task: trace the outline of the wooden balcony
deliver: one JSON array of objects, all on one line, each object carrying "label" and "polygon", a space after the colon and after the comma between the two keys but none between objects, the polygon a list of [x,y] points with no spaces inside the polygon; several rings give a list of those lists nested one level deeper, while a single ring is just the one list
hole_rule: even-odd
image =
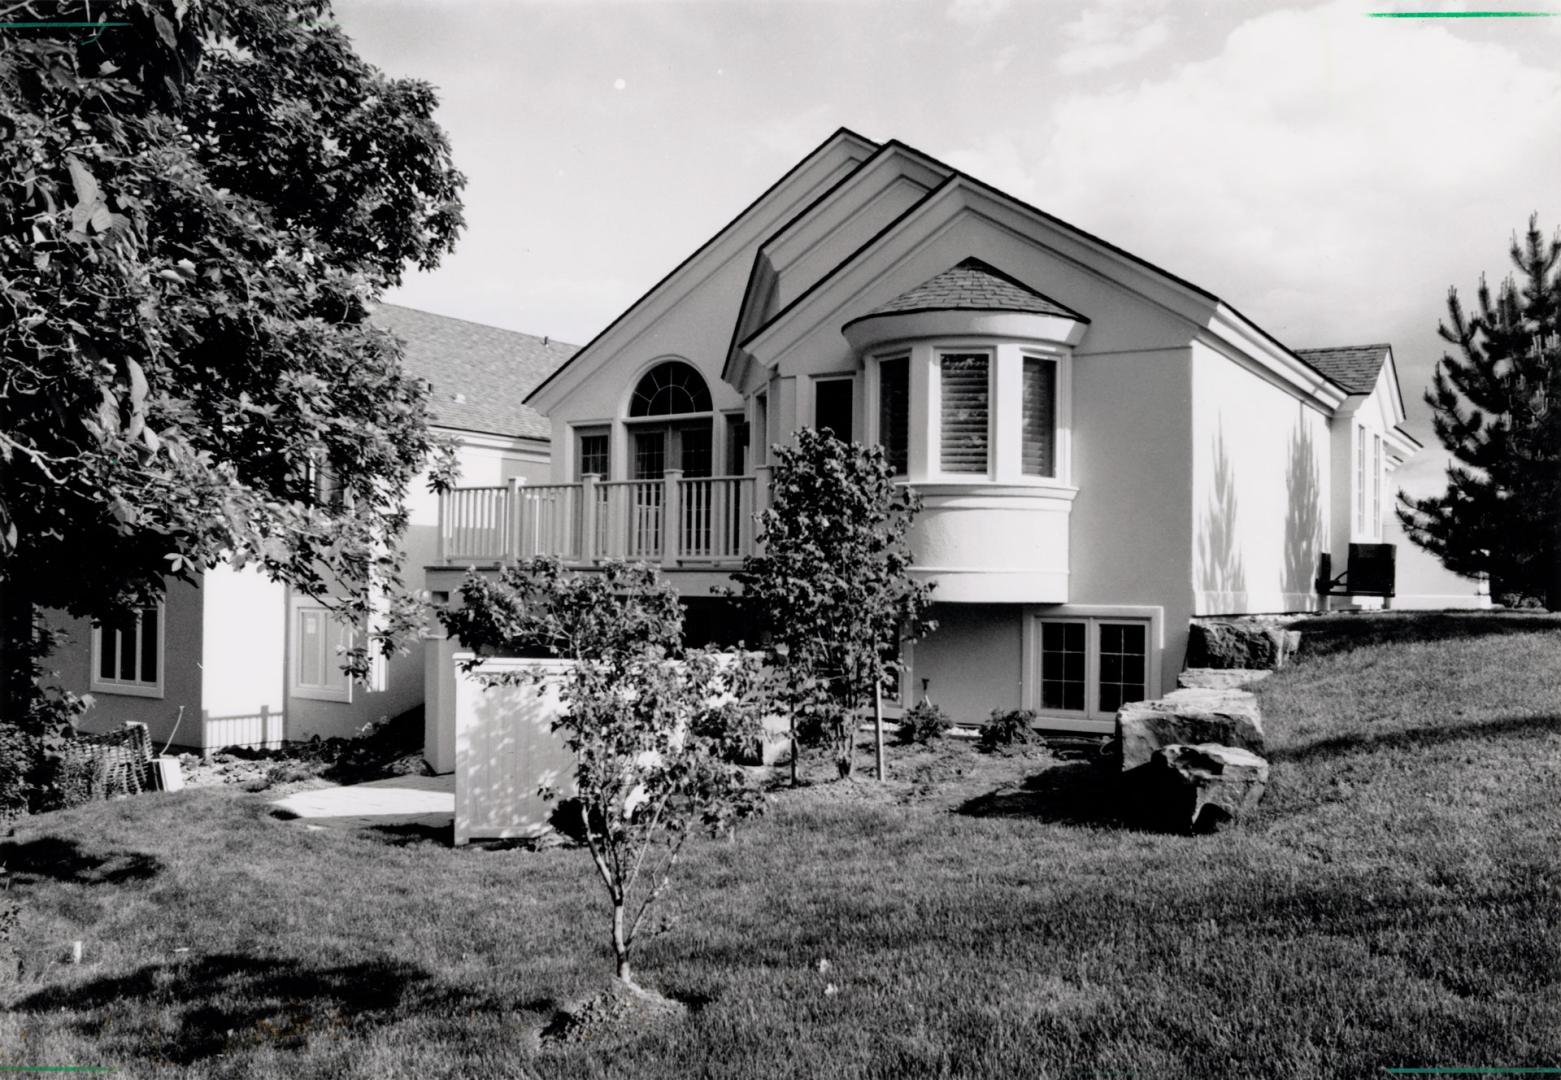
[{"label": "wooden balcony", "polygon": [[723,569],[735,567],[754,550],[755,518],[767,493],[763,477],[753,476],[685,478],[675,469],[659,480],[606,481],[590,476],[580,483],[531,485],[515,480],[504,486],[456,488],[440,499],[439,562],[445,566],[498,565],[542,555],[556,555],[568,564],[591,565],[605,559],[642,560],[676,568]]}]

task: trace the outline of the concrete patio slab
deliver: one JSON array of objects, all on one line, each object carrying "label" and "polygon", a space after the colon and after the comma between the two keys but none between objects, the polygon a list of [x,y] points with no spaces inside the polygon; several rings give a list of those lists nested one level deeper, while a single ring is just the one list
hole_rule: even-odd
[{"label": "concrete patio slab", "polygon": [[439,776],[405,776],[347,786],[300,791],[273,801],[272,805],[285,814],[322,826],[347,829],[386,826],[419,826],[436,828],[454,825],[454,775]]}]

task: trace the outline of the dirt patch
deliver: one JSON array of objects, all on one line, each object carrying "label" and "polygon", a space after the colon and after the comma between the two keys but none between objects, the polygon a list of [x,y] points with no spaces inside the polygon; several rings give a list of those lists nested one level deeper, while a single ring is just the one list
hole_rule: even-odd
[{"label": "dirt patch", "polygon": [[604,1045],[632,1039],[655,1027],[675,1022],[687,1016],[689,1009],[685,1004],[652,991],[630,987],[615,980],[612,986],[560,1010],[541,1032],[539,1038],[542,1046]]},{"label": "dirt patch", "polygon": [[798,787],[792,787],[788,767],[778,766],[766,785],[772,799],[827,804],[898,805],[943,803],[952,808],[979,793],[1057,764],[1059,755],[1043,743],[1016,746],[996,752],[981,750],[973,740],[948,737],[920,745],[907,746],[890,744],[886,748],[886,780],[876,781],[870,735],[861,745],[853,779],[840,781],[832,758],[826,750],[805,748],[798,762]]}]

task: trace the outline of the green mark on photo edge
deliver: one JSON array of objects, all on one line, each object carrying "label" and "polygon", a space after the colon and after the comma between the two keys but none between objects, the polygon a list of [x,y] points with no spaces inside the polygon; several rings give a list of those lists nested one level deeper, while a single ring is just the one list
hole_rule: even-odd
[{"label": "green mark on photo edge", "polygon": [[47,1073],[112,1073],[118,1071],[117,1068],[104,1066],[34,1066],[18,1065],[16,1066],[0,1066],[0,1072]]},{"label": "green mark on photo edge", "polygon": [[1500,18],[1553,17],[1559,13],[1551,11],[1450,11],[1446,12],[1428,11],[1417,11],[1413,12],[1368,12],[1368,17],[1379,18],[1410,19],[1429,19]]}]

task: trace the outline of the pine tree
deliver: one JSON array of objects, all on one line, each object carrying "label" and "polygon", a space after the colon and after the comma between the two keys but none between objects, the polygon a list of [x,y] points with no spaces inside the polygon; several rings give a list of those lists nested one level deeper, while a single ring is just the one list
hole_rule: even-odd
[{"label": "pine tree", "polygon": [[1542,598],[1550,610],[1561,609],[1561,270],[1561,235],[1546,241],[1534,216],[1521,241],[1514,235],[1510,252],[1516,271],[1505,279],[1494,296],[1482,276],[1474,315],[1467,315],[1454,288],[1448,292],[1448,320],[1439,325],[1439,333],[1460,355],[1444,354],[1425,399],[1432,409],[1435,433],[1451,455],[1446,493],[1418,500],[1401,495],[1398,515],[1409,537],[1457,574],[1488,576],[1493,596],[1500,598]]}]

